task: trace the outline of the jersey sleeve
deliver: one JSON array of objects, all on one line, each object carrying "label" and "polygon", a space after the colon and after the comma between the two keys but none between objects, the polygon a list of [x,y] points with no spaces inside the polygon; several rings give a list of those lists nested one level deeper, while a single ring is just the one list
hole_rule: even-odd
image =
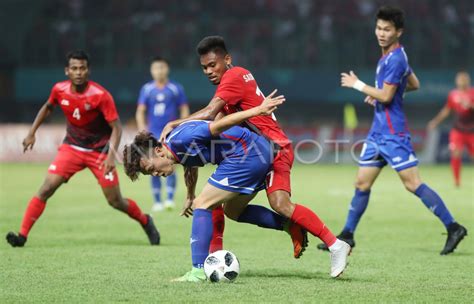
[{"label": "jersey sleeve", "polygon": [[49,97],[47,101],[49,104],[53,105],[57,105],[58,103],[58,96],[56,86],[55,84],[51,90]]},{"label": "jersey sleeve", "polygon": [[138,105],[146,105],[147,94],[146,85],[144,85],[141,89],[139,94],[138,101]]},{"label": "jersey sleeve", "polygon": [[100,110],[103,114],[106,121],[108,122],[112,122],[118,119],[118,115],[114,101],[112,96],[110,93],[106,92],[102,98],[99,106]]},{"label": "jersey sleeve", "polygon": [[384,78],[383,82],[388,84],[395,85],[399,85],[401,82],[403,77],[407,71],[408,67],[407,63],[399,58],[390,58],[386,66],[386,69],[384,74]]},{"label": "jersey sleeve", "polygon": [[239,101],[243,99],[243,78],[236,74],[227,72],[222,79],[218,87],[214,97],[218,97],[224,100],[228,104],[232,105],[236,105]]},{"label": "jersey sleeve", "polygon": [[187,97],[185,93],[184,89],[182,85],[178,85],[178,94],[177,101],[178,107],[180,107],[188,104]]},{"label": "jersey sleeve", "polygon": [[454,96],[453,92],[450,92],[448,95],[446,103],[446,106],[451,109],[454,109],[454,101],[453,94]]}]

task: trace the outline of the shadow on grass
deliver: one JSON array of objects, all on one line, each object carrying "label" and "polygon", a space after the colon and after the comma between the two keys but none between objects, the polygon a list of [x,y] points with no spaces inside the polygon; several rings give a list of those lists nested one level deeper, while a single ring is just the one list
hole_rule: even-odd
[{"label": "shadow on grass", "polygon": [[[315,280],[313,279],[322,280],[326,280],[330,279],[329,274],[321,272],[297,271],[291,272],[283,270],[275,269],[263,269],[261,270],[251,270],[243,272],[242,275],[243,276],[251,278],[292,278],[308,280]],[[341,278],[341,280],[350,281],[350,279],[346,278]]]}]

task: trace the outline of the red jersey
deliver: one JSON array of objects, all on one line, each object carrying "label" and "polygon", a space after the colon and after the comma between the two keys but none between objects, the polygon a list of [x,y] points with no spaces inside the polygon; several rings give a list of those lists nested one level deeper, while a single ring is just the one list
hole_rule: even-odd
[{"label": "red jersey", "polygon": [[[247,110],[259,106],[263,101],[265,97],[259,88],[256,81],[251,73],[247,70],[241,67],[233,67],[225,72],[217,89],[214,97],[218,97],[227,102],[223,110],[224,114],[229,114],[236,111]],[[246,122],[246,126],[250,129],[262,135],[283,147],[289,144],[289,140],[277,122],[276,118],[273,114],[270,116],[259,116],[251,118]]]},{"label": "red jersey", "polygon": [[107,146],[112,130],[108,123],[118,119],[118,116],[113,98],[109,92],[101,86],[93,81],[89,81],[84,92],[76,93],[71,91],[71,80],[59,82],[53,86],[48,102],[52,105],[59,105],[67,118],[67,131],[64,143],[92,150],[100,151]]},{"label": "red jersey", "polygon": [[469,90],[463,91],[457,89],[453,90],[449,93],[447,103],[447,107],[454,111],[455,119],[454,124],[454,128],[462,132],[474,132],[474,88],[470,88]]}]

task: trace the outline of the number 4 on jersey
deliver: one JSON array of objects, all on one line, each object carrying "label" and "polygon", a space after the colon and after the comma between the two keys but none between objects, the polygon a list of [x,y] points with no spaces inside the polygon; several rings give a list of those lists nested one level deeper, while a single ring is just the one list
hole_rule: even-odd
[{"label": "number 4 on jersey", "polygon": [[73,112],[73,115],[72,116],[78,120],[82,119],[81,118],[81,115],[79,109],[80,108],[75,108]]}]

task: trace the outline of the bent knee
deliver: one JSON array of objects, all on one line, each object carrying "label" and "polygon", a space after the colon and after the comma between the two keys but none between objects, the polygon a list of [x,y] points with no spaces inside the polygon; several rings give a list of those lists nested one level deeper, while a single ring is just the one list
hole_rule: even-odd
[{"label": "bent knee", "polygon": [[271,208],[276,212],[286,217],[290,218],[294,210],[294,205],[287,196],[280,196],[278,197],[272,197],[269,201]]},{"label": "bent knee", "polygon": [[421,184],[421,181],[406,181],[405,180],[404,185],[407,191],[414,193],[415,193],[418,188]]},{"label": "bent knee", "polygon": [[372,185],[372,183],[359,179],[356,179],[355,183],[354,184],[355,188],[356,188],[361,191],[365,192],[370,190]]}]

